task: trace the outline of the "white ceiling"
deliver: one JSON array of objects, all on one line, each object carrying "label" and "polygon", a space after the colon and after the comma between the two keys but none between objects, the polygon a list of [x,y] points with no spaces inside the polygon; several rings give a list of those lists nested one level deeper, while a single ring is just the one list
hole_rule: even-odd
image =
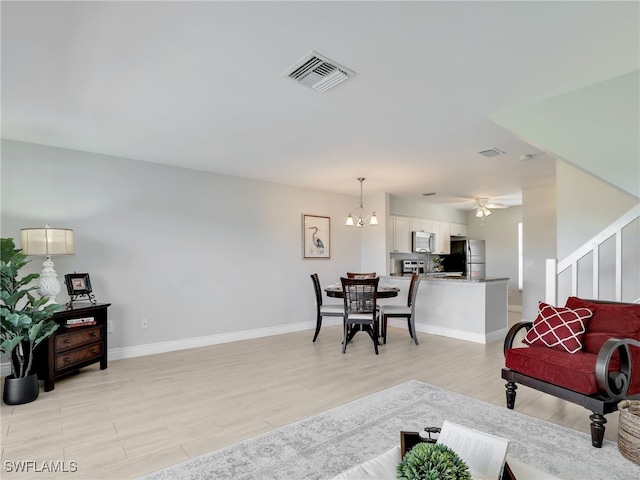
[{"label": "white ceiling", "polygon": [[[584,87],[637,69],[638,2],[268,2],[2,2],[2,137],[12,139],[350,194],[359,194],[358,176],[366,177],[365,194],[383,191],[406,197],[438,192],[424,200],[462,207],[477,196],[514,206],[521,203],[521,188],[554,184],[554,157],[522,141],[489,120],[492,115]],[[322,95],[280,74],[312,49],[355,71],[357,75]],[[507,153],[488,159],[476,153],[495,146]],[[533,154],[531,161],[520,161],[522,154]]]}]

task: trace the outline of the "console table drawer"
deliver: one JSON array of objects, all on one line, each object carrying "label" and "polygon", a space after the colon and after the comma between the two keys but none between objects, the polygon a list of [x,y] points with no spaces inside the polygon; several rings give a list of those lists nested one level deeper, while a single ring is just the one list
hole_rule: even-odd
[{"label": "console table drawer", "polygon": [[55,339],[55,347],[57,352],[67,350],[81,345],[85,345],[88,343],[98,341],[102,339],[102,329],[99,325],[94,327],[87,328],[77,327],[83,329],[76,331],[57,335]]},{"label": "console table drawer", "polygon": [[103,350],[101,343],[98,343],[57,355],[55,361],[56,365],[55,366],[56,370],[61,370],[72,366],[95,358],[99,358],[102,354]]}]

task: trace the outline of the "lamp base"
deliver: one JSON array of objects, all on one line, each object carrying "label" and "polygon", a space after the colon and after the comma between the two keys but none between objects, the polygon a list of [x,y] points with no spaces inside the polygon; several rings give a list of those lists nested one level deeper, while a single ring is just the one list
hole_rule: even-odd
[{"label": "lamp base", "polygon": [[37,291],[41,297],[48,297],[48,301],[45,305],[56,304],[55,298],[60,292],[61,286],[57,278],[57,274],[54,269],[54,265],[49,255],[43,263],[43,268],[40,274],[40,278]]}]

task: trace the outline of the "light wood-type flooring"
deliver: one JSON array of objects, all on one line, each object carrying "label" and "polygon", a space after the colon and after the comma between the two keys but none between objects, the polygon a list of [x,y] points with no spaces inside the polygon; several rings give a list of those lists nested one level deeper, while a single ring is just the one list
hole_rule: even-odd
[{"label": "light wood-type flooring", "polygon": [[[42,392],[35,402],[18,406],[3,405],[1,418],[2,462],[1,478],[30,478],[119,479],[134,478],[279,427],[400,383],[414,379],[499,405],[505,406],[505,388],[499,372],[503,364],[502,341],[485,345],[419,333],[420,346],[414,345],[405,329],[389,327],[388,341],[375,356],[370,338],[360,332],[349,345],[346,354],[341,354],[341,326],[323,327],[316,343],[312,343],[312,330],[174,352],[109,362],[108,370],[100,371],[98,365],[82,369],[80,373],[57,381],[53,392]],[[520,386],[516,403],[516,411],[589,433],[589,412],[585,409]],[[17,475],[6,471],[19,460],[33,461],[36,468],[62,461],[64,467],[77,466],[77,473],[47,474],[33,472]],[[606,439],[616,440],[618,413],[608,415]]]}]

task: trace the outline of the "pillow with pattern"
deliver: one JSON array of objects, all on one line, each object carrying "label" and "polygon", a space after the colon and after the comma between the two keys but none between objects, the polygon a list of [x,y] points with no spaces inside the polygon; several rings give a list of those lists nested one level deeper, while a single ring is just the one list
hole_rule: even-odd
[{"label": "pillow with pattern", "polygon": [[555,307],[539,301],[538,315],[531,328],[523,339],[524,343],[534,346],[543,346],[570,353],[575,353],[581,350],[583,346],[582,341],[588,321],[592,315],[592,311],[587,308],[572,309],[567,307]]}]

